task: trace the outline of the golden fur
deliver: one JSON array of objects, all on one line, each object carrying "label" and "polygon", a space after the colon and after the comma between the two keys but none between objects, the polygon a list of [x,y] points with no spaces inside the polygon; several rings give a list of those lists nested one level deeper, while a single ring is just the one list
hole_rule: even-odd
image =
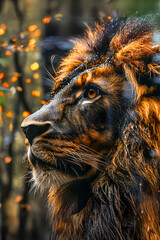
[{"label": "golden fur", "polygon": [[94,30],[88,28],[86,36],[78,41],[69,55],[61,63],[56,80],[56,85],[53,91],[51,101],[39,111],[25,119],[22,126],[30,144],[28,156],[31,165],[37,182],[44,191],[48,190],[48,201],[52,211],[51,217],[53,225],[53,232],[56,239],[68,239],[125,240],[137,239],[142,240],[160,240],[160,95],[159,83],[154,79],[160,79],[160,63],[157,59],[160,51],[160,45],[154,43],[154,37],[158,30],[152,19],[145,18],[132,18],[128,20],[105,20],[100,24],[96,24]]}]

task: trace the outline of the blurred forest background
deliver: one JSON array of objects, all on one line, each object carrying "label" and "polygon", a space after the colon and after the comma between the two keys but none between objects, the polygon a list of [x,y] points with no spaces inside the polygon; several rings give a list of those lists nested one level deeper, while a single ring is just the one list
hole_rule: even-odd
[{"label": "blurred forest background", "polygon": [[50,73],[54,76],[53,64],[56,69],[61,58],[66,55],[73,46],[71,40],[76,37],[82,35],[85,29],[85,22],[91,25],[102,17],[140,15],[160,12],[160,0],[141,0],[137,1],[133,0],[0,0],[0,240],[45,240],[50,239],[50,224],[48,224],[46,203],[39,193],[35,194],[29,191],[30,187],[30,173],[22,159],[25,152],[24,137],[20,127],[21,123],[24,118],[44,104],[50,97],[49,91],[50,91],[52,84]]}]

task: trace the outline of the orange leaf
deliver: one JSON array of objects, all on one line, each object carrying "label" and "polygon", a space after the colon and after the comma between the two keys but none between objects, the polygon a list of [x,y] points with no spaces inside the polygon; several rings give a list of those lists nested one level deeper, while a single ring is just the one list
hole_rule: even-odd
[{"label": "orange leaf", "polygon": [[11,40],[12,42],[17,43],[17,39],[16,38],[12,38]]},{"label": "orange leaf", "polygon": [[2,28],[5,32],[7,28],[6,24],[1,24],[0,28],[1,26],[1,30]]},{"label": "orange leaf", "polygon": [[39,65],[38,62],[34,62],[34,63],[30,65],[31,70],[33,70],[34,71],[39,69]]},{"label": "orange leaf", "polygon": [[22,87],[18,86],[17,85],[17,89],[16,87],[17,91],[22,92],[23,92],[23,91]]},{"label": "orange leaf", "polygon": [[49,24],[51,20],[51,17],[44,17],[42,20],[43,23],[45,24]]},{"label": "orange leaf", "polygon": [[17,81],[18,79],[18,77],[17,76],[13,76],[10,81],[12,82],[12,83]]},{"label": "orange leaf", "polygon": [[28,211],[32,210],[31,209],[31,205],[27,204],[21,204],[21,208],[24,208]]},{"label": "orange leaf", "polygon": [[28,78],[25,80],[27,84],[30,84],[31,83],[31,79],[29,78]]},{"label": "orange leaf", "polygon": [[5,93],[4,92],[0,92],[0,97],[5,97]]},{"label": "orange leaf", "polygon": [[8,50],[6,50],[5,53],[6,56],[8,56],[12,55],[12,52]]},{"label": "orange leaf", "polygon": [[37,29],[34,33],[35,38],[36,37],[40,37],[42,33],[40,29]]},{"label": "orange leaf", "polygon": [[35,45],[36,44],[36,40],[34,39],[30,39],[29,42],[29,47],[31,45]]},{"label": "orange leaf", "polygon": [[7,118],[12,118],[13,116],[12,112],[10,111],[9,110],[6,114]]},{"label": "orange leaf", "polygon": [[2,80],[3,79],[5,74],[4,73],[0,73],[0,80]]},{"label": "orange leaf", "polygon": [[37,25],[33,24],[35,25],[32,25],[28,26],[28,31],[31,32],[35,31],[37,29]]},{"label": "orange leaf", "polygon": [[39,74],[38,73],[34,73],[33,76],[34,79],[38,79],[39,78]]},{"label": "orange leaf", "polygon": [[10,132],[12,132],[13,128],[13,124],[11,123],[10,122],[9,127]]},{"label": "orange leaf", "polygon": [[10,84],[9,86],[9,83],[5,82],[1,85],[5,88],[9,88]]},{"label": "orange leaf", "polygon": [[33,90],[32,93],[32,95],[36,97],[40,97],[40,92],[37,90]]},{"label": "orange leaf", "polygon": [[24,196],[18,195],[15,200],[17,202],[18,202],[22,201],[23,197]]},{"label": "orange leaf", "polygon": [[22,115],[24,118],[28,117],[31,113],[27,111],[24,111],[22,114]]},{"label": "orange leaf", "polygon": [[5,30],[1,28],[0,29],[0,35],[4,35],[5,34]]},{"label": "orange leaf", "polygon": [[42,100],[41,103],[43,105],[47,103],[45,100]]},{"label": "orange leaf", "polygon": [[4,162],[7,164],[11,162],[12,160],[13,159],[9,156],[7,156],[6,158],[5,156]]}]

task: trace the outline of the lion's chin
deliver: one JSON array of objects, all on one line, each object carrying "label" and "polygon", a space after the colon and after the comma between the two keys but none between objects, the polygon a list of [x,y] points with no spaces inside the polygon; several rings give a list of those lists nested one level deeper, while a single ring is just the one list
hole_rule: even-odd
[{"label": "lion's chin", "polygon": [[69,179],[68,176],[67,176],[60,172],[55,170],[45,171],[43,171],[39,168],[33,168],[32,173],[32,178],[33,184],[35,188],[40,190],[43,193],[49,192],[51,188],[54,189],[52,188],[58,189],[60,186],[69,181],[71,181],[74,179]]},{"label": "lion's chin", "polygon": [[73,177],[63,173],[58,170],[57,170],[55,166],[51,164],[48,164],[42,160],[37,158],[31,151],[32,150],[28,149],[28,159],[32,169],[32,176],[33,188],[38,189],[42,192],[45,193],[50,191],[48,190],[55,188],[57,189],[58,188],[65,183],[71,181],[75,179]]},{"label": "lion's chin", "polygon": [[28,152],[28,158],[32,166],[33,167],[37,168],[38,167],[40,168],[49,170],[56,169],[56,166],[52,163],[48,161],[44,160],[46,159],[41,158],[35,154],[35,151],[34,153],[31,147],[29,147]]}]

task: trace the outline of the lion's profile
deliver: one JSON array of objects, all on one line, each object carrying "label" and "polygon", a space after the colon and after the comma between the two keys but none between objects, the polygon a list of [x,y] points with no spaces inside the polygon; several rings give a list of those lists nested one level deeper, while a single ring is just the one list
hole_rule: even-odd
[{"label": "lion's profile", "polygon": [[50,102],[42,107],[41,109],[25,119],[22,126],[29,143],[28,159],[33,171],[35,182],[42,190],[48,192],[48,199],[51,215],[54,235],[59,239],[69,240],[73,239],[118,240],[144,239],[151,240],[160,240],[160,99],[159,94],[160,78],[160,62],[159,57],[160,45],[154,42],[159,30],[151,19],[145,18],[132,18],[126,21],[113,19],[103,21],[100,25],[96,24],[95,30],[88,29],[85,36],[76,43],[74,49],[62,62]]}]

